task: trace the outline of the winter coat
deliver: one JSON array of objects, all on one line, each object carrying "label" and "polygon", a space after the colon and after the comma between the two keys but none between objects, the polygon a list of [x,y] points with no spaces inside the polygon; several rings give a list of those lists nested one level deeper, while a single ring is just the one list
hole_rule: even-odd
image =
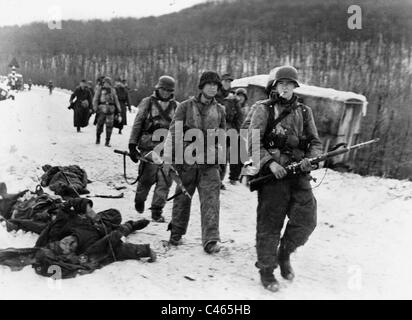
[{"label": "winter coat", "polygon": [[248,107],[247,113],[244,118],[243,122],[241,126],[241,129],[248,129],[250,125],[252,117],[257,107],[261,102],[262,101],[258,101],[249,108]]},{"label": "winter coat", "polygon": [[165,110],[159,105],[166,102],[159,101],[155,93],[148,97],[144,98],[140,103],[138,107],[138,113],[135,118],[130,137],[129,144],[136,144],[141,151],[151,151],[161,142],[157,141],[153,141],[152,137],[155,130],[160,129],[169,129],[170,124],[179,104],[176,100],[172,99]]},{"label": "winter coat", "polygon": [[241,108],[234,95],[229,91],[225,93],[221,92],[217,95],[216,99],[219,103],[225,107],[226,121],[226,129],[230,129],[232,128],[238,131],[241,127],[243,119],[243,114]]},{"label": "winter coat", "polygon": [[43,230],[36,243],[36,247],[44,247],[49,243],[60,240],[70,235],[76,236],[78,243],[77,253],[80,254],[84,252],[88,247],[120,226],[122,220],[120,212],[115,209],[109,209],[101,212],[96,215],[95,219],[91,219],[80,212],[78,207],[80,203],[88,199],[73,199],[71,203],[69,202],[65,208],[61,209],[54,220]]},{"label": "winter coat", "polygon": [[86,127],[88,124],[89,118],[92,111],[92,98],[90,90],[86,86],[83,90],[80,86],[75,89],[70,98],[70,104],[73,103],[74,115],[73,121],[74,123],[74,127]]},{"label": "winter coat", "polygon": [[121,109],[121,113],[120,114],[122,118],[122,120],[119,124],[120,126],[118,127],[123,127],[123,125],[127,125],[127,107],[131,106],[130,105],[130,102],[128,92],[126,88],[119,86],[114,90],[116,90],[116,94],[117,94]]},{"label": "winter coat", "polygon": [[[183,137],[186,132],[191,129],[200,129],[203,133],[205,146],[204,147],[204,154],[202,158],[203,165],[208,162],[207,154],[208,154],[207,148],[209,147],[214,149],[215,157],[215,161],[221,147],[217,141],[211,146],[207,146],[207,138],[208,130],[214,130],[221,129],[226,130],[226,116],[224,107],[218,103],[214,98],[209,105],[201,103],[201,95],[190,98],[179,105],[171,123],[165,145],[165,161],[171,163],[171,162],[176,163],[175,154],[177,142],[183,145],[183,149],[185,149],[192,143],[189,141],[181,141],[179,137]],[[183,125],[176,126],[179,122]],[[226,139],[222,139],[223,143],[225,143]],[[176,155],[176,157],[180,157],[182,155]],[[179,141],[175,141],[177,137]]]},{"label": "winter coat", "polygon": [[[248,149],[254,163],[259,168],[263,168],[268,161],[272,159],[281,165],[285,165],[291,162],[300,159],[292,159],[292,154],[295,158],[298,157],[302,158],[304,157],[308,158],[317,156],[322,153],[322,144],[319,138],[311,108],[296,101],[295,101],[292,107],[291,113],[287,116],[277,125],[275,130],[283,134],[288,134],[293,135],[300,139],[305,139],[309,145],[308,149],[304,151],[296,148],[287,153],[282,150],[276,149],[266,149],[264,146],[264,138],[269,120],[270,108],[274,108],[275,119],[281,112],[281,108],[277,103],[272,107],[270,99],[257,102],[252,116],[248,134]],[[253,153],[252,143],[253,139],[252,132],[255,129],[259,130],[258,143],[258,152]]]},{"label": "winter coat", "polygon": [[104,87],[100,86],[96,86],[96,90],[93,99],[93,108],[96,113],[114,114],[117,108],[117,112],[121,113],[121,109],[119,101],[115,89],[111,87],[109,88]]}]

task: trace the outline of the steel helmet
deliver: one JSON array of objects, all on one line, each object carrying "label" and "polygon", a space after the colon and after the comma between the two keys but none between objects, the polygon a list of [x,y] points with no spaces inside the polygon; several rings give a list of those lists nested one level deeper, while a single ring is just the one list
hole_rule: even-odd
[{"label": "steel helmet", "polygon": [[173,77],[165,75],[164,75],[159,78],[158,82],[155,87],[157,89],[161,88],[170,91],[174,91],[175,89],[175,80]]},{"label": "steel helmet", "polygon": [[298,82],[298,73],[296,69],[292,66],[283,66],[275,68],[270,72],[266,88],[267,93],[270,93],[272,87],[276,86],[277,82],[282,79],[290,80],[290,81],[294,82],[295,86],[298,87],[300,86]]},{"label": "steel helmet", "polygon": [[242,94],[245,98],[246,101],[248,99],[247,90],[244,88],[238,88],[237,90],[236,88],[235,94],[238,95]]}]

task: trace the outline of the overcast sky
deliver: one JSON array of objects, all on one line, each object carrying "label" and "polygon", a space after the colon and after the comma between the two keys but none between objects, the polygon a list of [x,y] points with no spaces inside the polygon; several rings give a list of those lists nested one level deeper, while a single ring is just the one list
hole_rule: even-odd
[{"label": "overcast sky", "polygon": [[0,26],[11,25],[20,25],[36,21],[43,21],[48,22],[56,19],[56,17],[61,16],[63,20],[71,19],[82,20],[98,18],[99,19],[110,19],[116,17],[140,17],[165,14],[177,11],[194,5],[203,2],[207,0],[115,0],[111,1],[103,0],[25,0],[0,0]]}]

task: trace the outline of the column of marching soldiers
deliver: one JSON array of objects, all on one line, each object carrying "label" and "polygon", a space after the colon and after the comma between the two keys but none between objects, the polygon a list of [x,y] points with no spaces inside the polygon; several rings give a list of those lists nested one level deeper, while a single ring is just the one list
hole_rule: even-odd
[{"label": "column of marching soldiers", "polygon": [[[274,275],[274,271],[279,265],[282,278],[292,280],[295,275],[290,262],[290,254],[306,242],[316,226],[316,202],[310,186],[310,158],[321,154],[322,150],[311,109],[298,101],[293,89],[299,86],[297,70],[291,66],[282,66],[270,75],[266,88],[267,98],[249,107],[247,91],[242,88],[232,91],[230,86],[233,79],[229,73],[220,77],[216,72],[206,71],[201,75],[198,86],[199,93],[180,103],[175,100],[176,81],[173,77],[165,75],[160,77],[152,94],[141,101],[132,128],[128,145],[131,160],[137,162],[162,142],[153,140],[153,133],[159,129],[168,129],[173,142],[176,138],[177,123],[183,123],[183,130],[198,129],[205,133],[209,129],[249,129],[248,142],[239,137],[237,144],[246,143],[253,162],[258,164],[259,174],[273,173],[276,179],[265,184],[258,190],[257,224],[256,239],[257,259],[256,266],[259,270],[261,281],[264,287],[273,292],[279,290],[279,284]],[[119,128],[119,134],[127,123],[126,116],[130,104],[125,80],[117,79],[114,87],[110,77],[100,77],[95,88],[83,79],[70,98],[70,109],[74,109],[74,124],[78,132],[88,124],[90,105],[96,115],[94,121],[96,125],[96,144],[100,144],[104,126],[106,127],[105,145],[109,147],[113,127]],[[191,196],[198,189],[200,201],[202,244],[205,252],[216,255],[220,250],[219,218],[220,204],[220,192],[225,189],[224,180],[227,164],[212,164],[211,163],[174,164],[187,191]],[[140,161],[139,174],[134,202],[136,211],[142,214],[151,186],[156,185],[150,208],[153,221],[164,222],[162,214],[172,183],[169,165],[162,166]],[[182,245],[182,237],[187,231],[191,208],[191,199],[179,190],[178,185],[173,203],[172,217],[168,227],[171,247]],[[229,164],[229,181],[233,186],[238,183],[243,163],[239,162]],[[286,176],[285,165],[297,161],[302,161],[301,169],[305,173],[290,178]],[[259,130],[258,154],[251,154],[252,146],[251,134],[252,130]],[[287,215],[288,220],[284,233],[280,235]],[[227,140],[228,152],[234,141]],[[170,148],[175,152],[176,145],[171,143]]]}]

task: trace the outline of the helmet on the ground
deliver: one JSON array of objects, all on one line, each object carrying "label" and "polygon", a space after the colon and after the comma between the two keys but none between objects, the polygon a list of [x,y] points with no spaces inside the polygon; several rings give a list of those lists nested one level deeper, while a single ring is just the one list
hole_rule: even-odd
[{"label": "helmet on the ground", "polygon": [[199,81],[199,89],[202,90],[206,83],[213,83],[218,85],[219,89],[221,86],[221,80],[219,76],[216,72],[212,71],[206,71],[202,73],[202,74]]},{"label": "helmet on the ground", "polygon": [[235,94],[238,95],[243,95],[245,98],[246,101],[248,99],[247,90],[244,88],[238,88],[237,90],[236,88]]},{"label": "helmet on the ground", "polygon": [[173,77],[165,75],[164,75],[159,78],[158,82],[155,87],[157,89],[161,89],[159,88],[169,91],[174,91],[175,89],[175,80]]}]

